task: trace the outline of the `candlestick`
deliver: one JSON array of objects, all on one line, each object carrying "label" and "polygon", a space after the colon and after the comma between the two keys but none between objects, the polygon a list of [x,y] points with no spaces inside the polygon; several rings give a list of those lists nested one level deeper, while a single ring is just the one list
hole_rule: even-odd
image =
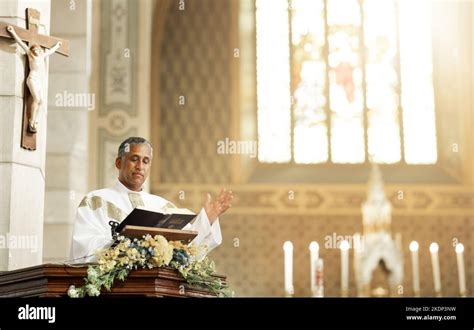
[{"label": "candlestick", "polygon": [[433,274],[434,283],[435,295],[437,296],[442,296],[441,287],[440,269],[438,253],[439,247],[437,243],[431,243],[430,246],[429,250],[430,249],[432,264]]},{"label": "candlestick", "polygon": [[465,297],[467,296],[466,282],[465,275],[464,260],[463,256],[464,248],[463,244],[459,243],[457,244],[456,245],[455,250],[457,258],[458,274],[459,284],[460,296]]},{"label": "candlestick", "polygon": [[341,296],[346,297],[348,296],[349,284],[349,255],[348,251],[350,246],[348,242],[346,240],[342,241],[340,245],[341,255]]},{"label": "candlestick", "polygon": [[284,254],[284,278],[285,294],[288,298],[289,297],[293,296],[294,291],[293,284],[293,245],[291,241],[286,241],[283,246]]},{"label": "candlestick", "polygon": [[419,246],[417,242],[413,240],[410,244],[409,248],[411,252],[412,267],[413,281],[413,290],[414,296],[419,297],[420,295],[420,286],[419,267],[419,263],[418,252]]},{"label": "candlestick", "polygon": [[319,256],[319,246],[317,242],[313,241],[312,241],[309,246],[310,254],[310,274],[311,292],[314,297],[316,293],[316,269]]}]

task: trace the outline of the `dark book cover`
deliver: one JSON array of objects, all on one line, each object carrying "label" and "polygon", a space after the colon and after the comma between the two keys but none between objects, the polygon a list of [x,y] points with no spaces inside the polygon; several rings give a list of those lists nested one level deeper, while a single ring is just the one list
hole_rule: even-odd
[{"label": "dark book cover", "polygon": [[140,226],[145,227],[154,227],[159,228],[176,229],[180,230],[184,227],[196,217],[197,215],[185,209],[168,209],[166,213],[162,213],[141,208],[136,208],[116,227],[115,232],[120,233],[126,225]]}]

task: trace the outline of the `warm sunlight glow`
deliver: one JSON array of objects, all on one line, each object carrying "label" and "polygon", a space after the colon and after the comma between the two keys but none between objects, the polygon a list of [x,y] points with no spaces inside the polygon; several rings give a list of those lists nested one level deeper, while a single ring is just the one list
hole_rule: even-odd
[{"label": "warm sunlight glow", "polygon": [[434,94],[432,78],[431,5],[429,0],[406,1],[388,0],[292,0],[256,0],[257,89],[259,161],[264,162],[312,164],[329,162],[336,163],[363,163],[370,158],[377,163],[394,164],[404,159],[407,164],[435,164],[437,159]]},{"label": "warm sunlight glow", "polygon": [[258,136],[259,147],[258,156],[260,162],[287,162],[291,160],[291,116],[290,77],[288,4],[287,0],[256,0],[257,70]]},{"label": "warm sunlight glow", "polygon": [[416,1],[399,1],[400,25],[400,38],[402,90],[402,100],[405,149],[405,161],[410,164],[432,164],[436,162],[437,158],[434,101],[434,95],[432,77],[432,60],[431,15],[430,1],[420,0]]}]

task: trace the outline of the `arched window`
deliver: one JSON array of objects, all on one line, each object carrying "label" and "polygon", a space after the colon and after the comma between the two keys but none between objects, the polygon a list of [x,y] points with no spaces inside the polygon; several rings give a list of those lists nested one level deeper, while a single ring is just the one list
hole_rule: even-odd
[{"label": "arched window", "polygon": [[291,163],[306,164],[329,163],[364,163],[370,158],[379,163],[434,164],[437,160],[434,97],[432,77],[431,10],[429,1],[359,0],[256,0],[256,46],[259,161],[265,163]]}]

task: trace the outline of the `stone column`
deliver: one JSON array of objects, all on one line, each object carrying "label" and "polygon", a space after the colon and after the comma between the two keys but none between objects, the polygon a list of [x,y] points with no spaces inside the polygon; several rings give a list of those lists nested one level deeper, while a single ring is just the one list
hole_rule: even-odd
[{"label": "stone column", "polygon": [[[37,150],[31,152],[20,147],[22,122],[25,55],[19,46],[10,46],[15,44],[14,39],[0,38],[0,74],[1,78],[0,89],[0,235],[0,271],[9,270],[40,264],[42,260],[43,226],[45,176],[46,130],[46,118],[44,110],[39,114],[39,129],[37,135]],[[27,1],[19,0],[2,0],[0,7],[0,20],[25,28],[25,8],[31,7],[41,11],[39,33],[44,34],[49,34],[50,14],[50,0]],[[47,81],[45,85],[47,90]]]},{"label": "stone column", "polygon": [[75,211],[83,195],[87,192],[88,154],[87,150],[89,129],[88,119],[89,111],[95,108],[95,96],[90,94],[89,87],[90,67],[91,17],[92,5],[90,0],[51,0],[51,33],[55,36],[66,39],[70,41],[70,57],[58,56],[51,61],[49,73],[49,93],[48,134],[46,162],[46,183],[44,241],[44,262],[52,262],[68,260],[74,223]]}]

